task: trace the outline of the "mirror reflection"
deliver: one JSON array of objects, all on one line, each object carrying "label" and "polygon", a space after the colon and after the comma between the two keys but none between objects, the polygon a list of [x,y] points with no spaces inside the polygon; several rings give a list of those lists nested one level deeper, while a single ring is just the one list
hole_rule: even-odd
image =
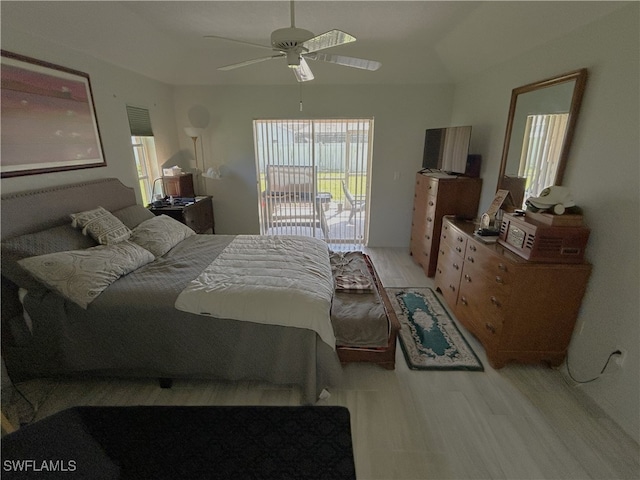
[{"label": "mirror reflection", "polygon": [[512,95],[499,180],[498,189],[509,189],[517,206],[522,206],[527,197],[538,195],[545,187],[561,184],[574,128],[586,80],[586,68],[557,77],[514,89]]}]

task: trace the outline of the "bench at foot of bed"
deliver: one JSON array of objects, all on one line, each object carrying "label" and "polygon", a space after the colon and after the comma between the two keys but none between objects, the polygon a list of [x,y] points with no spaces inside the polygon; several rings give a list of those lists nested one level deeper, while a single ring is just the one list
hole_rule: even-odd
[{"label": "bench at foot of bed", "polygon": [[[389,300],[371,260],[367,255],[360,252],[331,253],[334,280],[338,275],[347,274],[364,274],[368,276],[371,282],[371,294],[336,292],[336,298],[339,294],[339,301],[334,301],[332,308],[332,320],[338,343],[337,349],[338,357],[343,365],[356,362],[365,362],[374,363],[386,369],[391,370],[395,369],[396,340],[400,325]],[[382,342],[373,347],[364,347],[351,345],[340,336],[346,331],[342,322],[347,322],[362,329],[377,328],[371,318],[356,318],[350,317],[343,312],[350,310],[348,303],[370,301],[371,305],[378,304],[383,312],[383,316],[385,321]],[[367,330],[362,330],[358,336],[367,338]],[[347,306],[340,311],[336,309]],[[365,308],[358,311],[370,310]],[[371,312],[376,311],[372,307]]]}]

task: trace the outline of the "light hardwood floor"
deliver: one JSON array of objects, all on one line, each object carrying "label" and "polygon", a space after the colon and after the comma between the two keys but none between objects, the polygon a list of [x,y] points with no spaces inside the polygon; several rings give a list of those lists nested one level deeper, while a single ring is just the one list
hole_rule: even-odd
[{"label": "light hardwood floor", "polygon": [[[497,371],[489,366],[482,348],[464,328],[459,327],[485,365],[485,372],[463,372],[413,371],[408,369],[399,347],[396,371],[388,371],[365,363],[345,366],[343,384],[331,389],[331,396],[319,404],[346,406],[350,409],[357,476],[362,479],[640,479],[639,446],[558,371],[541,366],[510,365]],[[154,380],[86,379],[82,380],[30,381],[19,386],[27,397],[39,405],[37,419],[71,406],[80,405],[298,405],[301,398],[297,389],[249,382],[175,381],[172,389],[160,389]],[[433,282],[415,265],[405,249],[372,248],[368,249],[384,285],[388,287],[433,287]]]}]

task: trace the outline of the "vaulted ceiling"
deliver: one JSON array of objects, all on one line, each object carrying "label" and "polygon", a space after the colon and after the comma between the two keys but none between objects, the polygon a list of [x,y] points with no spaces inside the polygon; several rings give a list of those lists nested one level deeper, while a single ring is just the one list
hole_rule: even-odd
[{"label": "vaulted ceiling", "polygon": [[[340,29],[356,37],[355,43],[335,47],[325,52],[377,60],[383,64],[375,73],[319,62],[310,62],[317,84],[421,84],[454,82],[506,61],[595,20],[622,6],[624,2],[552,2],[526,1],[504,2],[412,1],[325,1],[299,0],[295,2],[296,26],[319,34],[331,29]],[[268,46],[272,30],[290,26],[290,1],[43,1],[4,1],[0,3],[3,38],[8,30],[23,31],[166,83],[180,85],[243,84],[290,84],[296,81],[283,59],[272,60],[225,72],[216,70],[220,66],[269,55],[269,51],[235,42],[204,38],[205,35],[217,35]]]}]

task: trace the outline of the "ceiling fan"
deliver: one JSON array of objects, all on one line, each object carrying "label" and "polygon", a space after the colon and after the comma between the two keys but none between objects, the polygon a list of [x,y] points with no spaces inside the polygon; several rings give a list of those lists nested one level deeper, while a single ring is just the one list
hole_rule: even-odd
[{"label": "ceiling fan", "polygon": [[381,62],[339,55],[335,55],[319,52],[326,49],[356,41],[355,37],[345,32],[335,29],[316,36],[310,31],[295,27],[295,17],[294,0],[290,1],[291,27],[275,30],[271,35],[271,45],[269,46],[213,35],[206,35],[205,38],[220,39],[272,50],[275,54],[268,56],[249,60],[220,67],[217,70],[226,71],[269,60],[281,58],[286,58],[287,64],[293,71],[298,82],[313,80],[314,76],[306,60],[322,61],[350,67],[373,71],[381,67]]}]

